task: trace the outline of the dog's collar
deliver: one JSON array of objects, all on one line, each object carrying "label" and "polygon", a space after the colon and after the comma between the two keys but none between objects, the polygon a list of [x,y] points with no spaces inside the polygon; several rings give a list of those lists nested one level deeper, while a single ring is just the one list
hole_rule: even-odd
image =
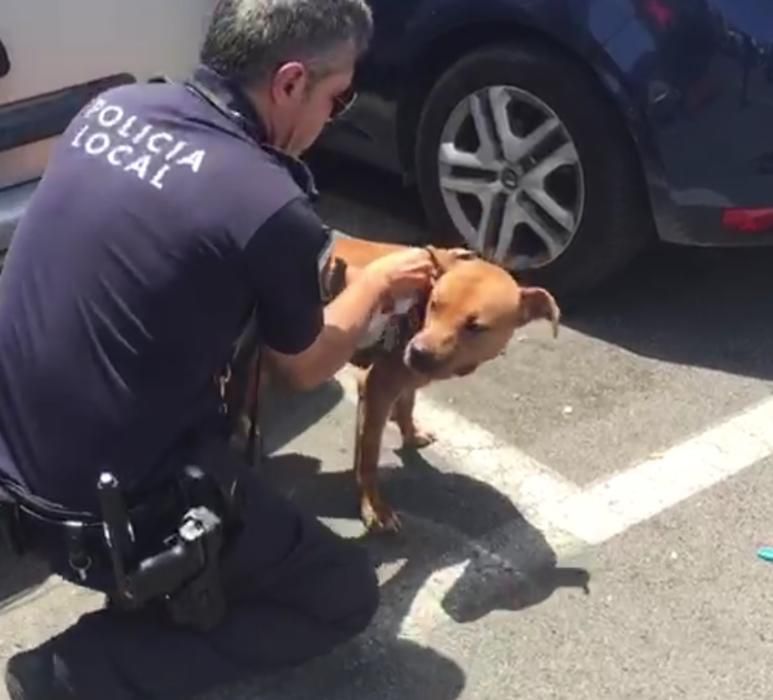
[{"label": "dog's collar", "polygon": [[432,246],[424,246],[424,249],[428,254],[432,262],[435,269],[435,278],[439,277],[442,273],[442,266],[439,259],[435,253]]},{"label": "dog's collar", "polygon": [[426,295],[398,299],[386,309],[382,308],[373,317],[364,336],[358,345],[359,350],[379,349],[388,353],[402,349],[421,328],[424,322],[428,299]]}]

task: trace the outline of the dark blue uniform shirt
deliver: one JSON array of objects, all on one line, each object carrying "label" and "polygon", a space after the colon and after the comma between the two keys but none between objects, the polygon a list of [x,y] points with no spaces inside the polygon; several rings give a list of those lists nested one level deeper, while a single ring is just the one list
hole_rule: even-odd
[{"label": "dark blue uniform shirt", "polygon": [[80,112],[58,142],[42,180],[16,232],[0,282],[0,477],[12,478],[38,496],[75,509],[93,509],[99,471],[110,468],[130,491],[158,480],[160,467],[187,433],[205,424],[220,406],[214,377],[227,363],[235,341],[254,307],[264,343],[283,353],[297,353],[312,344],[323,324],[317,267],[329,235],[309,203],[314,186],[304,165],[265,146],[258,117],[239,95],[212,72],[200,68],[194,85],[165,83],[125,86],[105,92]]}]

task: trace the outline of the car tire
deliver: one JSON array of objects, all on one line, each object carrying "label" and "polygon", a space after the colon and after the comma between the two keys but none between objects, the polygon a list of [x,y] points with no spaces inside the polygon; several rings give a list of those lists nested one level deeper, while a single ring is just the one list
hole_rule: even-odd
[{"label": "car tire", "polygon": [[510,86],[548,107],[573,142],[582,184],[581,215],[572,219],[574,231],[570,241],[556,257],[541,264],[527,265],[498,261],[526,283],[543,285],[561,296],[571,296],[591,289],[625,266],[652,237],[652,217],[642,181],[640,165],[621,119],[592,75],[556,52],[539,44],[493,46],[470,53],[451,66],[430,89],[419,119],[415,156],[418,187],[429,223],[432,241],[442,245],[467,245],[490,258],[490,252],[466,241],[451,216],[440,186],[440,151],[443,134],[455,109],[473,94],[492,86]]}]

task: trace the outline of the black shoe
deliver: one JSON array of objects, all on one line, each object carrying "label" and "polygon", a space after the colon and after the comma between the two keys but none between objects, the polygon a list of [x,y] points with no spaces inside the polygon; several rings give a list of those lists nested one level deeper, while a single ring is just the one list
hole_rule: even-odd
[{"label": "black shoe", "polygon": [[56,678],[54,670],[54,660],[51,654],[41,650],[22,653],[13,657],[8,661],[5,673],[5,683],[10,696],[11,700],[77,700]]}]

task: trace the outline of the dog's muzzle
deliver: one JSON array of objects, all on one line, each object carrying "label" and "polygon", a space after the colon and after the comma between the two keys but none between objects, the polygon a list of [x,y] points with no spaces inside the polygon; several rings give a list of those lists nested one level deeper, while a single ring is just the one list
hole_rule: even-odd
[{"label": "dog's muzzle", "polygon": [[439,367],[440,363],[439,359],[433,351],[424,347],[420,343],[414,342],[410,342],[406,348],[405,353],[405,362],[408,367],[420,373],[429,373],[435,370]]}]

